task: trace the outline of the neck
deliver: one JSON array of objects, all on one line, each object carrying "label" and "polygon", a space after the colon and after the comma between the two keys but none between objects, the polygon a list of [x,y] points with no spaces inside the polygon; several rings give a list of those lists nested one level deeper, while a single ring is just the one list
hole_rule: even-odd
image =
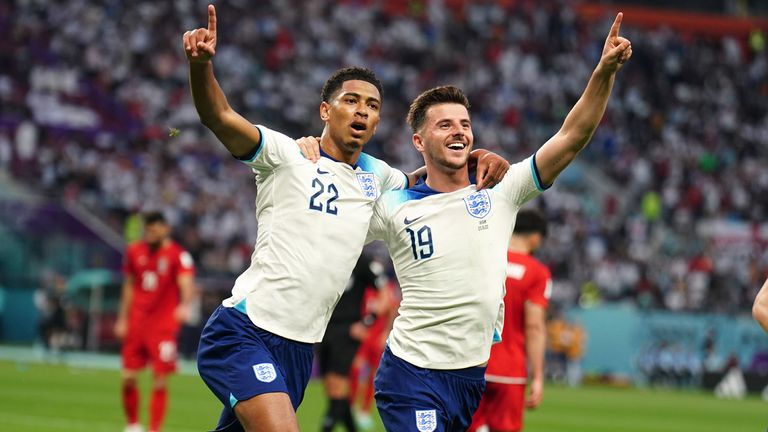
[{"label": "neck", "polygon": [[362,148],[360,147],[348,146],[342,143],[335,142],[328,131],[328,127],[326,126],[322,134],[320,141],[320,146],[323,151],[337,161],[346,163],[350,165],[355,165],[359,158]]},{"label": "neck", "polygon": [[529,255],[532,251],[531,247],[526,239],[519,236],[513,235],[510,240],[508,251]]},{"label": "neck", "polygon": [[155,251],[159,250],[160,249],[168,243],[169,239],[166,238],[156,243],[148,243],[150,250]]},{"label": "neck", "polygon": [[467,166],[458,169],[454,169],[445,167],[437,167],[432,164],[426,163],[427,175],[426,184],[432,189],[439,192],[452,192],[466,187],[470,185],[468,170]]}]

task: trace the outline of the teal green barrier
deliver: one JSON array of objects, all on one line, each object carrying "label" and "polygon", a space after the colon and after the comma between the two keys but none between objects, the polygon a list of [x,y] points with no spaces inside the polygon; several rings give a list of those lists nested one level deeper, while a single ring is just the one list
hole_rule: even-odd
[{"label": "teal green barrier", "polygon": [[6,288],[2,290],[3,306],[0,310],[0,338],[3,342],[20,343],[30,344],[37,337],[38,322],[38,314],[33,300],[34,290],[30,289],[10,289]]},{"label": "teal green barrier", "polygon": [[568,319],[578,321],[585,329],[588,339],[582,365],[584,372],[594,374],[623,375],[640,381],[644,378],[641,368],[645,359],[662,348],[676,354],[685,353],[698,359],[703,369],[723,367],[732,355],[744,369],[750,367],[756,354],[768,351],[768,337],[748,314],[733,316],[714,314],[675,313],[667,311],[644,311],[628,305],[607,305],[587,309],[575,308],[568,311]]}]

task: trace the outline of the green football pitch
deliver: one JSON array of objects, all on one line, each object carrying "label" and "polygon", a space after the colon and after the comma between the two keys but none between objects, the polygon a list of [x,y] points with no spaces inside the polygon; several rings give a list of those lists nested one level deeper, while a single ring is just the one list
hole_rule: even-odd
[{"label": "green football pitch", "polygon": [[[527,413],[525,430],[531,432],[615,432],[718,432],[765,431],[768,424],[768,403],[754,397],[739,401],[718,400],[709,394],[694,392],[681,392],[589,387],[574,389],[551,385],[546,388],[544,404],[538,411]],[[119,372],[112,370],[78,368],[35,363],[0,361],[0,431],[44,431],[122,431],[123,422],[119,398]],[[165,432],[206,431],[217,419],[220,406],[196,375],[180,375],[172,378],[169,411],[166,421]],[[320,417],[325,405],[319,382],[312,382],[299,414],[302,431],[318,431]],[[145,412],[148,397],[144,396],[141,401]],[[148,380],[143,376],[142,389],[147,389]],[[376,431],[384,431],[377,424]]]}]

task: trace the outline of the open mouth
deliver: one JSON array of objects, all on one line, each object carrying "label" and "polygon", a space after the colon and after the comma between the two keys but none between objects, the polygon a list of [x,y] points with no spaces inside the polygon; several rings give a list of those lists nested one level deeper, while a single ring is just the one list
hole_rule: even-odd
[{"label": "open mouth", "polygon": [[365,132],[363,131],[367,130],[367,126],[365,123],[361,122],[354,122],[351,124],[351,128],[356,131],[361,132]]},{"label": "open mouth", "polygon": [[467,144],[462,142],[452,142],[447,145],[448,148],[452,150],[462,150],[466,148],[467,146]]}]

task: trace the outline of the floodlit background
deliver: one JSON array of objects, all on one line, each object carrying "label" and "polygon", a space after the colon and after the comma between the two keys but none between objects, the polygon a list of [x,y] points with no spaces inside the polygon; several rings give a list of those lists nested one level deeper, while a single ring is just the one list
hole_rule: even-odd
[{"label": "floodlit background", "polygon": [[[338,67],[360,64],[374,69],[385,85],[381,125],[366,151],[406,171],[422,165],[404,121],[409,101],[424,89],[443,84],[457,84],[470,96],[476,144],[516,161],[531,154],[556,131],[585,86],[616,11],[624,11],[622,34],[632,40],[634,57],[619,73],[608,110],[590,145],[548,191],[534,202],[550,219],[550,234],[538,257],[550,266],[555,282],[550,322],[571,324],[586,334],[579,344],[569,343],[553,324],[546,370],[550,380],[541,409],[526,416],[529,431],[721,431],[764,430],[768,423],[760,396],[768,382],[768,338],[749,317],[752,299],[768,275],[768,67],[765,33],[768,28],[768,3],[760,0],[614,1],[441,0],[295,0],[216,2],[220,29],[215,71],[233,107],[247,118],[296,137],[320,133],[319,94],[324,80]],[[195,374],[194,355],[200,328],[249,261],[256,234],[253,179],[248,169],[233,159],[198,120],[189,92],[181,34],[206,23],[206,1],[19,0],[0,2],[0,384],[0,429],[39,431],[121,430],[123,422],[119,401],[118,344],[112,332],[121,277],[119,270],[124,246],[141,235],[140,211],[161,209],[174,226],[174,238],[192,253],[198,267],[199,313],[182,331],[183,373],[172,381],[167,431],[206,430],[214,425],[220,406]],[[325,401],[316,382],[299,412],[303,430],[317,429]],[[65,315],[66,328],[52,345],[45,323],[56,313]],[[737,378],[723,380],[728,371],[738,371]]]}]

